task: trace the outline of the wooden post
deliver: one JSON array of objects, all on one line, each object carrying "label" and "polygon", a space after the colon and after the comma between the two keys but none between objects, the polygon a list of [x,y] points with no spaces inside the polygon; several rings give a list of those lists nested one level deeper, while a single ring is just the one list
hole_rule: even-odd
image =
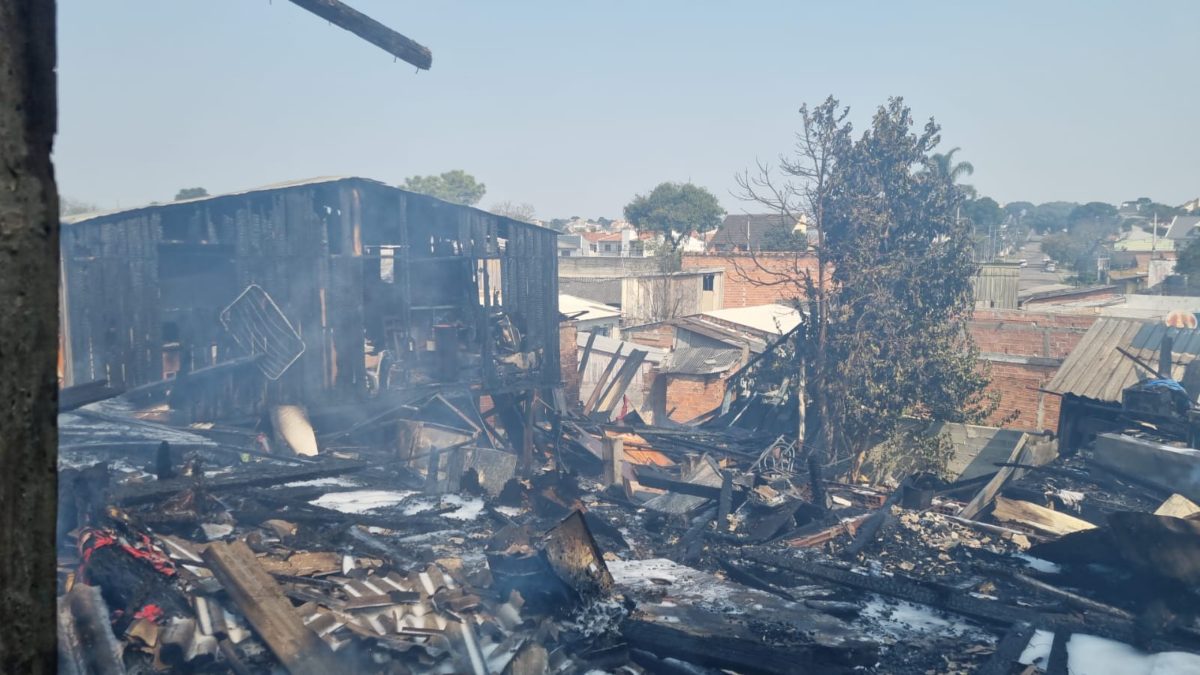
[{"label": "wooden post", "polygon": [[722,471],[722,484],[718,504],[717,527],[718,531],[724,531],[728,529],[728,517],[731,511],[732,503],[732,472],[728,471]]},{"label": "wooden post", "polygon": [[449,456],[447,462],[447,480],[444,492],[455,493],[459,492],[463,471],[463,447],[459,446],[449,450]]},{"label": "wooden post", "polygon": [[620,486],[622,482],[622,469],[624,456],[622,439],[605,436],[602,440],[603,456],[603,481],[606,486]]},{"label": "wooden post", "polygon": [[439,470],[441,451],[438,449],[431,449],[430,451],[427,469],[427,474],[424,488],[426,493],[431,494],[436,494],[440,492]]},{"label": "wooden post", "polygon": [[523,428],[523,435],[521,453],[521,475],[527,477],[532,474],[533,466],[534,429],[535,415],[535,409],[538,398],[537,390],[533,390],[526,400],[525,418]]},{"label": "wooden post", "polygon": [[0,514],[5,524],[0,530],[0,585],[6,592],[0,607],[0,664],[10,673],[52,673],[57,671],[55,541],[57,488],[56,379],[58,337],[59,227],[58,196],[50,157],[57,123],[55,68],[56,50],[55,0],[0,0],[0,167],[0,263],[0,402],[0,464],[5,472],[0,481]]},{"label": "wooden post", "polygon": [[1160,348],[1159,371],[1160,376],[1166,378],[1173,378],[1173,340],[1172,336],[1168,334],[1164,334],[1161,341]]}]

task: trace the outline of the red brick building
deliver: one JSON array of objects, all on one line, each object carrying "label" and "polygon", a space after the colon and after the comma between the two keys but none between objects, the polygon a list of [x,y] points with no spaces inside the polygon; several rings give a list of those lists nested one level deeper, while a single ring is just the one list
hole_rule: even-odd
[{"label": "red brick building", "polygon": [[817,267],[816,256],[805,253],[784,252],[780,253],[755,253],[690,254],[683,256],[683,270],[720,268],[724,270],[724,293],[723,308],[735,308],[771,304],[787,304],[799,294],[800,288],[792,279],[799,280],[806,271],[815,275]]},{"label": "red brick building", "polygon": [[1096,319],[1095,315],[1058,314],[1017,310],[976,310],[967,327],[981,353],[981,360],[989,370],[991,378],[990,391],[999,395],[999,406],[987,423],[1012,428],[1056,431],[1060,400],[1058,396],[1039,391],[1051,380],[1066,357],[1073,350]]}]

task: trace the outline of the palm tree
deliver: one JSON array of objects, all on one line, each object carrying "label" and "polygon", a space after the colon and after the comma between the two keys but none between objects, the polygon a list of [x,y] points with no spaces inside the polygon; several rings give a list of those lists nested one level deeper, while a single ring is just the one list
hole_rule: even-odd
[{"label": "palm tree", "polygon": [[[966,161],[954,162],[954,155],[960,151],[961,147],[955,147],[944,153],[934,153],[931,157],[938,171],[950,177],[956,184],[961,177],[973,175],[974,168],[972,164]],[[976,195],[976,190],[971,185],[961,185],[960,188],[967,199],[973,199]]]}]

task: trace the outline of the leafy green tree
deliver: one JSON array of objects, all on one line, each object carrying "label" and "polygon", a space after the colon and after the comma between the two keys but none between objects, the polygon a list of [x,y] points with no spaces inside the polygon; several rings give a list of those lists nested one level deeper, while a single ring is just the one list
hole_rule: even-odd
[{"label": "leafy green tree", "polygon": [[[955,162],[954,155],[961,151],[960,147],[955,147],[944,153],[935,153],[931,154],[932,162],[932,168],[944,176],[948,176],[953,183],[958,183],[962,178],[973,175],[974,169],[973,164],[967,161]],[[969,185],[961,185],[960,189],[966,198],[974,198],[976,192],[974,187]]]},{"label": "leafy green tree", "polygon": [[438,175],[412,176],[405,179],[404,189],[414,192],[428,195],[449,202],[471,206],[478,204],[486,193],[486,188],[485,184],[478,182],[475,177],[461,170],[451,170]]},{"label": "leafy green tree", "polygon": [[201,187],[181,188],[175,196],[174,199],[176,201],[199,198],[209,196],[209,194],[205,188]]},{"label": "leafy green tree", "polygon": [[775,208],[788,217],[803,212],[816,233],[815,264],[799,265],[760,283],[776,285],[791,282],[802,317],[798,349],[803,356],[802,429],[812,471],[831,460],[848,460],[855,474],[868,448],[899,433],[906,419],[965,421],[982,419],[990,410],[984,389],[988,381],[977,365],[978,352],[965,328],[973,308],[971,280],[975,272],[970,228],[956,213],[964,194],[946,167],[946,156],[932,153],[939,140],[939,128],[932,120],[915,132],[910,111],[898,97],[878,109],[868,130],[854,141],[847,110],[831,97],[816,108],[801,107],[803,123],[795,156],[781,158],[782,180],[761,164],[758,177],[738,176],[744,197]]},{"label": "leafy green tree", "polygon": [[761,250],[778,252],[783,251],[804,251],[808,249],[809,243],[806,234],[798,233],[792,228],[781,224],[766,231],[763,236],[761,244]]},{"label": "leafy green tree", "polygon": [[1033,230],[1040,233],[1055,232],[1067,228],[1069,215],[1079,204],[1071,202],[1049,202],[1038,205],[1029,216],[1029,224]]},{"label": "leafy green tree", "polygon": [[636,195],[624,209],[625,218],[640,229],[652,231],[662,235],[670,251],[675,251],[679,245],[681,237],[691,231],[704,232],[718,228],[725,212],[714,195],[708,189],[689,183],[675,183],[665,182],[658,185],[648,195]]},{"label": "leafy green tree", "polygon": [[1032,215],[1036,208],[1033,203],[1025,201],[1017,201],[1015,202],[1010,202],[1004,205],[1003,210],[1006,216],[1019,222]]},{"label": "leafy green tree", "polygon": [[1144,205],[1139,205],[1138,210],[1138,215],[1152,221],[1157,217],[1160,224],[1165,222],[1169,223],[1175,216],[1187,214],[1182,208],[1169,206],[1165,204],[1151,202]]},{"label": "leafy green tree", "polygon": [[1068,230],[1089,226],[1097,227],[1103,229],[1109,229],[1115,232],[1119,225],[1119,214],[1117,208],[1113,205],[1101,202],[1089,202],[1073,209],[1068,216],[1067,221]]},{"label": "leafy green tree", "polygon": [[996,201],[989,197],[983,197],[978,199],[969,199],[964,201],[962,207],[962,214],[969,219],[976,228],[986,229],[998,226],[1004,222],[1004,212]]},{"label": "leafy green tree", "polygon": [[1186,274],[1190,276],[1196,275],[1200,275],[1200,239],[1194,239],[1189,241],[1179,252],[1175,268],[1175,272],[1179,274]]}]

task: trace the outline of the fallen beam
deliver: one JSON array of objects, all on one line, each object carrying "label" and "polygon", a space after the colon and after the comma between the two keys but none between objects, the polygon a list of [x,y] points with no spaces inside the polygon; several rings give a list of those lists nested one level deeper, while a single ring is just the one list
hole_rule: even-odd
[{"label": "fallen beam", "polygon": [[290,0],[296,5],[352,33],[398,58],[421,69],[427,70],[431,67],[432,55],[428,48],[391,29],[367,15],[337,0]]},{"label": "fallen beam", "polygon": [[229,544],[220,541],[211,543],[203,554],[204,559],[233,602],[284,667],[293,675],[325,675],[344,671],[327,644],[305,626],[301,618],[273,578],[261,567],[254,554],[244,542],[239,540]]},{"label": "fallen beam", "polygon": [[1082,610],[1110,614],[1126,621],[1132,621],[1137,617],[1126,611],[1056,587],[1016,571],[1000,566],[988,566],[983,569],[991,573],[998,574],[1027,587],[1065,602],[1069,605]]},{"label": "fallen beam", "polygon": [[[977,621],[999,626],[1008,626],[1025,621],[1045,630],[1064,630],[1089,634],[1131,644],[1136,644],[1140,637],[1134,623],[1107,616],[1093,615],[1082,621],[1069,616],[1045,614],[1032,609],[1008,605],[998,601],[976,598],[949,587],[942,587],[932,582],[911,580],[900,576],[870,576],[785,556],[773,552],[746,548],[740,552],[745,559],[811,578],[863,591],[885,595],[952,612]],[[1154,651],[1186,650],[1194,651],[1200,648],[1200,641],[1186,635],[1172,634],[1170,642],[1161,634],[1148,645]]]},{"label": "fallen beam", "polygon": [[1094,529],[1095,525],[1087,521],[1029,502],[997,496],[992,514],[994,518],[1002,522],[1019,524],[1050,535],[1060,536],[1083,530]]},{"label": "fallen beam", "polygon": [[662,472],[651,469],[646,466],[638,466],[635,475],[637,482],[643,486],[663,490],[674,493],[716,500],[720,500],[722,493],[722,487],[705,485],[678,480]]},{"label": "fallen beam", "polygon": [[[214,492],[243,487],[266,486],[289,482],[341,475],[364,469],[369,465],[364,462],[339,461],[298,467],[288,467],[266,472],[260,467],[229,476],[221,476],[203,480],[203,486],[206,491]],[[111,503],[129,505],[142,504],[162,499],[199,484],[192,478],[177,478],[128,486],[115,490],[111,496]]]},{"label": "fallen beam", "polygon": [[1032,624],[1024,622],[1019,622],[1011,627],[997,644],[996,650],[992,656],[978,671],[978,675],[1009,675],[1012,671],[1013,665],[1020,657],[1036,630]]},{"label": "fallen beam", "polygon": [[98,587],[77,583],[68,594],[70,610],[74,618],[75,631],[80,643],[80,650],[88,671],[97,675],[122,675],[126,673],[121,654],[123,648],[113,634],[108,608]]}]

